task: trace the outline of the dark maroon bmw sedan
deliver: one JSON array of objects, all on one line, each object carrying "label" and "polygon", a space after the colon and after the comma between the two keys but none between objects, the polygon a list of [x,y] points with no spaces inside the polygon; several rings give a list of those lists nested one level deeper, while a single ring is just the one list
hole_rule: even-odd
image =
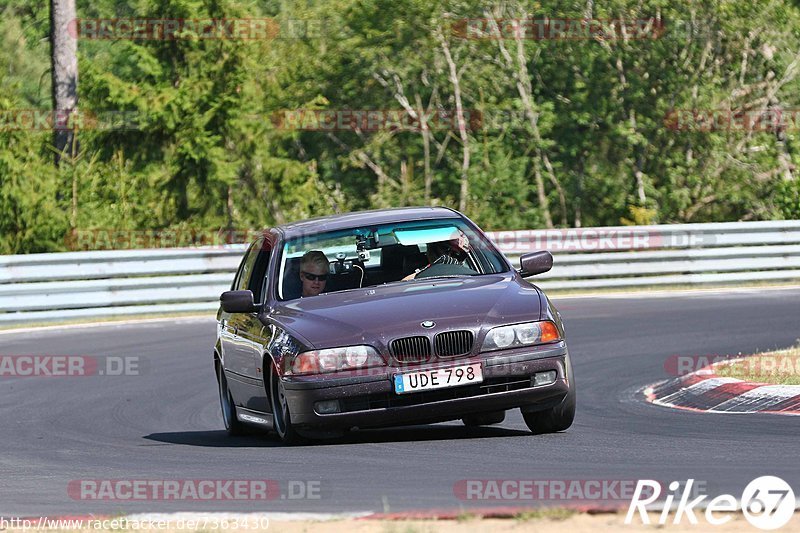
[{"label": "dark maroon bmw sedan", "polygon": [[503,422],[506,410],[519,408],[531,432],[542,433],[566,430],[572,424],[576,403],[575,383],[560,316],[543,292],[523,278],[550,270],[553,257],[545,251],[523,255],[516,270],[474,223],[453,209],[425,207],[359,212],[303,221],[267,230],[248,248],[229,291],[222,294],[214,359],[222,411],[228,434],[239,434],[247,425],[273,431],[286,443],[338,435],[350,429],[429,423],[460,419],[469,427]]}]

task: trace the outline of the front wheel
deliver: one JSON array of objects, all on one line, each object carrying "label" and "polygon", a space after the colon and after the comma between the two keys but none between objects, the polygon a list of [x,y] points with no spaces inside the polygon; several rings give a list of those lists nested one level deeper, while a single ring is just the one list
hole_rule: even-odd
[{"label": "front wheel", "polygon": [[526,424],[532,433],[537,434],[552,433],[566,430],[572,425],[574,418],[576,407],[576,394],[573,386],[560,404],[554,407],[541,411],[527,413],[522,411],[522,414]]},{"label": "front wheel", "polygon": [[227,382],[222,364],[217,364],[217,374],[220,403],[221,409],[226,431],[229,436],[236,436],[244,434],[245,428],[243,424],[237,419],[236,408],[232,396],[228,387]]},{"label": "front wheel", "polygon": [[528,412],[523,411],[522,414],[528,428],[535,434],[540,434],[557,432],[567,430],[572,424],[574,419],[576,408],[576,386],[570,358],[567,356],[565,362],[565,372],[570,384],[569,391],[562,401],[556,406],[542,411]]},{"label": "front wheel", "polygon": [[301,443],[303,439],[294,427],[291,421],[291,415],[285,393],[284,385],[277,374],[273,369],[271,373],[270,386],[270,399],[273,412],[274,428],[280,439],[287,445],[292,445]]}]

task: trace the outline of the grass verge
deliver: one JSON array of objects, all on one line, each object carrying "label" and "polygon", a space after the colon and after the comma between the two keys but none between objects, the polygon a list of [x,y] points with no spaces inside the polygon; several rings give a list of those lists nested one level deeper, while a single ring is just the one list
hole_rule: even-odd
[{"label": "grass verge", "polygon": [[800,385],[800,345],[791,348],[759,354],[716,366],[715,373],[721,377],[729,377],[752,382],[782,385]]}]

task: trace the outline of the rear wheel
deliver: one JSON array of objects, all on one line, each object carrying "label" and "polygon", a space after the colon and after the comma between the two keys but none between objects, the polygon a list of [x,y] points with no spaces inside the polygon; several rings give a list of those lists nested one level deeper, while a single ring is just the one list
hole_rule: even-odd
[{"label": "rear wheel", "polygon": [[270,385],[270,399],[273,411],[274,428],[280,439],[286,444],[291,445],[300,443],[304,440],[294,427],[291,421],[291,415],[285,393],[284,385],[273,368],[271,372]]},{"label": "rear wheel", "polygon": [[484,426],[502,423],[505,418],[505,411],[496,411],[498,412],[481,413],[469,415],[462,418],[463,424],[468,427],[475,427]]},{"label": "rear wheel", "polygon": [[217,370],[218,386],[221,410],[227,434],[231,436],[235,436],[244,434],[245,428],[243,424],[237,419],[236,408],[232,396],[228,387],[227,382],[223,368],[221,364],[217,364]]}]

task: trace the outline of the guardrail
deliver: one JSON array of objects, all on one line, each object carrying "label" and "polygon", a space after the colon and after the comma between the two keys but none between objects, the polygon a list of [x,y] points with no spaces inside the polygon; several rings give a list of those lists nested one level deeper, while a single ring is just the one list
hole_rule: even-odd
[{"label": "guardrail", "polygon": [[537,285],[549,290],[624,288],[648,286],[717,284],[800,279],[800,220],[781,221],[608,227],[578,229],[493,232],[489,236],[512,261],[522,253],[543,249],[551,250],[555,258],[554,270],[536,277]]},{"label": "guardrail", "polygon": [[[536,277],[536,284],[547,290],[622,288],[648,286],[717,284],[800,279],[800,221],[757,222],[610,227],[556,230],[534,230],[491,232],[489,236],[512,261],[524,252],[547,249],[555,255],[553,271]],[[246,246],[232,245],[224,248],[204,249],[160,249],[62,253],[0,256],[0,325],[62,321],[74,319],[186,312],[211,312],[217,308],[220,293],[228,288]]]},{"label": "guardrail", "polygon": [[228,289],[245,248],[245,244],[216,249],[161,249],[58,253],[0,256],[0,325],[9,324],[64,321],[73,319],[185,312],[213,311],[218,305],[220,293]]}]

